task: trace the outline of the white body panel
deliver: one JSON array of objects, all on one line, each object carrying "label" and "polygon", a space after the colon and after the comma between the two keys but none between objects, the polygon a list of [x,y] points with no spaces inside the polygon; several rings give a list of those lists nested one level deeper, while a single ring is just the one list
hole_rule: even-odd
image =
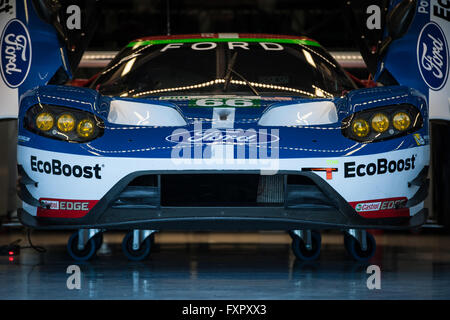
[{"label": "white body panel", "polygon": [[178,111],[173,108],[165,106],[121,100],[112,100],[110,106],[110,110],[108,116],[108,121],[112,123],[124,125],[149,126],[182,126],[186,125],[186,122]]},{"label": "white body panel", "polygon": [[283,125],[287,126],[312,125],[319,125],[336,123],[338,120],[336,107],[332,101],[321,101],[319,102],[314,102],[298,104],[291,104],[274,107],[263,114],[258,124],[262,126],[278,126]]},{"label": "white body panel", "polygon": [[[272,163],[265,162],[258,160],[248,160],[226,159],[226,161],[211,161],[211,159],[198,159],[191,161],[175,161],[171,159],[158,159],[111,157],[85,156],[44,151],[22,146],[18,146],[18,162],[32,179],[39,182],[38,187],[27,186],[32,196],[38,199],[43,198],[92,200],[99,200],[122,178],[133,172],[149,170],[162,171],[171,170],[175,171],[192,170],[213,170],[224,171],[255,170],[268,171],[268,165],[274,166],[273,162],[277,161],[277,171],[291,170],[299,171],[303,168],[320,167],[333,167],[338,168],[338,172],[333,172],[332,179],[326,179],[326,172],[314,172],[331,186],[345,199],[349,202],[398,197],[410,198],[419,190],[417,186],[408,187],[408,181],[412,181],[429,161],[429,146],[423,146],[381,154],[373,155],[327,158],[271,159]],[[31,157],[36,157],[37,161],[50,162],[55,159],[70,166],[100,166],[99,178],[93,177],[89,178],[59,175],[31,170]],[[390,173],[348,177],[344,177],[345,169],[345,163],[355,162],[354,168],[361,164],[376,163],[378,159],[385,159],[389,162],[410,159],[414,157],[410,169]],[[30,214],[36,214],[36,208],[26,206]],[[410,214],[414,214],[421,208],[417,207]]]}]

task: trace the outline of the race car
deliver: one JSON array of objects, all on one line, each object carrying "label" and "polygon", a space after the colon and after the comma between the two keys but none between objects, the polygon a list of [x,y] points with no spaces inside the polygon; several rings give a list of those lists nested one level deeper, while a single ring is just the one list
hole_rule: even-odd
[{"label": "race car", "polygon": [[[428,98],[422,91],[385,80],[393,78],[388,69],[392,60],[380,66],[377,82],[367,82],[366,88],[357,87],[353,79],[317,41],[306,37],[288,35],[220,33],[150,37],[133,40],[99,73],[80,87],[67,85],[67,75],[72,75],[67,51],[50,46],[57,38],[53,30],[29,10],[27,18],[40,27],[32,30],[22,23],[23,15],[11,20],[1,36],[15,45],[9,49],[0,48],[12,58],[1,65],[3,79],[9,88],[19,88],[20,104],[18,112],[18,193],[24,204],[17,212],[21,221],[26,227],[49,230],[70,229],[75,231],[68,241],[68,252],[75,260],[89,260],[95,256],[102,243],[102,234],[108,230],[127,230],[122,245],[125,255],[131,260],[143,260],[150,254],[154,232],[165,230],[287,230],[291,236],[293,253],[299,260],[315,260],[320,256],[321,230],[336,229],[344,231],[344,244],[350,256],[359,261],[367,261],[375,254],[376,242],[367,229],[408,229],[420,227],[428,218],[424,202],[428,192],[429,145]],[[23,42],[33,44],[33,50],[48,51],[48,55],[31,56],[31,46],[23,46]],[[12,54],[26,58],[13,60]]]},{"label": "race car", "polygon": [[130,259],[142,260],[150,253],[152,233],[162,230],[288,230],[293,238],[293,250],[298,259],[309,260],[318,258],[321,242],[319,229],[341,229],[346,231],[346,248],[354,258],[366,260],[375,253],[375,240],[365,229],[413,228],[422,225],[427,215],[422,203],[427,194],[426,178],[429,161],[428,130],[428,109],[425,98],[416,90],[400,86],[377,87],[358,89],[336,61],[314,40],[304,37],[258,34],[202,34],[142,38],[130,42],[86,88],[49,85],[33,89],[23,95],[19,111],[18,158],[20,181],[20,197],[24,201],[20,216],[22,223],[33,228],[81,230],[74,233],[68,244],[69,253],[76,259],[90,259],[101,244],[101,232],[112,229],[129,230],[123,241],[124,252]]}]

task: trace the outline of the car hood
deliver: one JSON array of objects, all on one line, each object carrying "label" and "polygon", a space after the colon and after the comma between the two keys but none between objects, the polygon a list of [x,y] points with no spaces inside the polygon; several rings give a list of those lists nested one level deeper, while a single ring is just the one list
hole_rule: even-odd
[{"label": "car hood", "polygon": [[156,119],[160,126],[180,126],[184,124],[188,125],[197,122],[207,122],[218,128],[225,128],[248,124],[258,124],[264,126],[301,126],[330,124],[338,121],[336,104],[330,99],[306,99],[287,97],[225,96],[219,96],[153,97],[149,99],[127,99],[113,98],[108,112],[108,122],[123,125],[152,125],[152,119]]}]

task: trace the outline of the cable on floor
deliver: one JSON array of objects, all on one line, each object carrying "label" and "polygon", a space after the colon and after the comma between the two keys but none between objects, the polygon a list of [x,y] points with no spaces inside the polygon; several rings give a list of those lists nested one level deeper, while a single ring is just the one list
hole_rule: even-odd
[{"label": "cable on floor", "polygon": [[36,252],[41,253],[45,253],[47,250],[43,247],[34,245],[31,240],[31,229],[27,229],[27,234],[28,246],[20,246],[19,243],[20,243],[22,239],[18,239],[12,242],[8,245],[6,245],[0,246],[0,255],[10,255],[8,256],[18,255],[22,249],[28,249],[30,248],[35,250]]},{"label": "cable on floor", "polygon": [[31,229],[27,228],[27,237],[29,245],[30,246],[22,247],[22,249],[32,248],[39,253],[43,253],[47,251],[46,248],[45,248],[41,246],[37,246],[33,245],[32,241],[31,240]]}]

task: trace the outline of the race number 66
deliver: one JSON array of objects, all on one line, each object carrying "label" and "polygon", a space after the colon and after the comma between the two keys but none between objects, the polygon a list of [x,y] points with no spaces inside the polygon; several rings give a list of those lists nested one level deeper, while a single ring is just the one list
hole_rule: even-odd
[{"label": "race number 66", "polygon": [[235,98],[231,99],[213,98],[207,98],[203,99],[198,99],[195,104],[198,106],[209,107],[227,106],[232,107],[248,107],[255,106],[255,102],[251,99]]}]

